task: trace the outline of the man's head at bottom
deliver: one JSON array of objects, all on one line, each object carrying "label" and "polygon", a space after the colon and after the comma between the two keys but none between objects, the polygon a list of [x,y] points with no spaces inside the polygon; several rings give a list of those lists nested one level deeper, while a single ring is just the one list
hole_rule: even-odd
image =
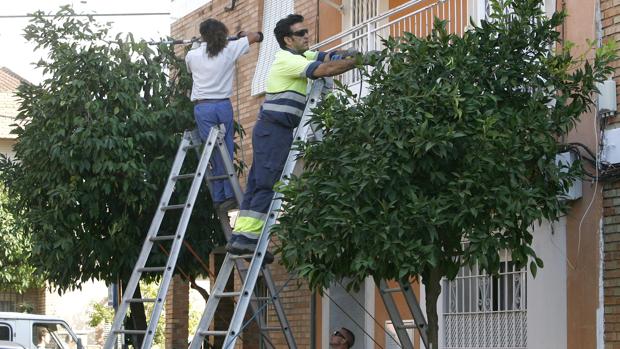
[{"label": "man's head at bottom", "polygon": [[331,348],[351,348],[355,341],[355,337],[353,333],[348,329],[343,327],[334,331],[331,335],[329,343]]}]

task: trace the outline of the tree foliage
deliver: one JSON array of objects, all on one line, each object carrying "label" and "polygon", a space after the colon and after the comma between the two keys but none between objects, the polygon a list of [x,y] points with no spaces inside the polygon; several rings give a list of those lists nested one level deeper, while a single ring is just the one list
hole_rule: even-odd
[{"label": "tree foliage", "polygon": [[43,279],[35,273],[35,267],[30,263],[31,257],[31,242],[29,236],[25,234],[15,223],[13,216],[7,208],[8,199],[4,187],[0,184],[0,236],[3,236],[0,240],[0,289],[21,292],[34,287],[42,287],[44,284]]},{"label": "tree foliage", "polygon": [[[109,25],[99,24],[92,19],[78,19],[70,8],[64,7],[52,18],[45,17],[42,12],[37,12],[25,30],[25,38],[49,54],[36,64],[47,76],[40,85],[22,85],[17,95],[22,99],[15,149],[17,161],[3,160],[1,173],[12,199],[9,206],[16,220],[16,225],[28,235],[32,244],[32,263],[51,282],[61,290],[77,287],[86,280],[95,279],[111,282],[128,278],[134,264],[155,211],[183,131],[194,127],[191,103],[187,94],[192,82],[183,64],[169,47],[150,48],[145,41],[136,42],[132,36],[109,38]],[[189,242],[201,257],[207,256],[214,245],[222,243],[221,227],[206,192],[200,194],[187,234]],[[203,272],[190,254],[182,253],[178,265],[186,274],[193,275]],[[173,233],[179,218],[168,215],[162,226],[163,235]],[[177,184],[177,193],[172,197],[171,203],[183,202],[187,188]],[[151,259],[153,264],[162,264],[162,254]],[[193,154],[188,154],[188,159],[195,162]]]},{"label": "tree foliage", "polygon": [[[283,216],[275,230],[280,241],[283,261],[287,268],[307,278],[312,288],[321,289],[342,278],[351,278],[350,287],[357,288],[365,278],[407,280],[421,275],[429,298],[438,297],[441,277],[454,278],[462,265],[476,262],[490,273],[498,272],[501,251],[508,250],[518,268],[529,263],[533,275],[543,264],[532,248],[532,225],[543,220],[555,221],[567,206],[559,197],[579,174],[579,166],[561,168],[554,159],[564,146],[558,142],[592,106],[596,82],[604,80],[611,71],[607,64],[613,57],[613,48],[602,48],[590,59],[572,57],[569,44],[562,45],[557,28],[566,16],[558,12],[548,19],[542,11],[540,0],[513,0],[493,3],[495,14],[459,37],[448,33],[444,22],[437,20],[429,37],[419,38],[409,33],[384,40],[385,48],[377,58],[376,68],[365,73],[371,92],[356,103],[350,103],[356,96],[346,89],[327,98],[316,110],[312,120],[325,128],[323,141],[300,144],[306,171],[279,189],[284,193]],[[435,308],[427,303],[431,327]]]}]

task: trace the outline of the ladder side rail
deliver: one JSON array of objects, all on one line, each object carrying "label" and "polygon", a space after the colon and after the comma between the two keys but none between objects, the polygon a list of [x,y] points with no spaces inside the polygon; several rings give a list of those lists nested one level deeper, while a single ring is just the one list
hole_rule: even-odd
[{"label": "ladder side rail", "polygon": [[224,138],[223,132],[220,132],[217,140],[219,153],[223,161],[225,167],[226,173],[229,177],[228,181],[229,180],[233,190],[236,199],[240,207],[243,200],[243,192],[241,189],[238,178],[235,171],[234,165],[230,157]]},{"label": "ladder side rail", "polygon": [[411,285],[400,280],[400,285],[404,295],[405,299],[410,311],[413,316],[415,323],[421,339],[425,347],[428,348],[428,326],[426,320],[416,296],[413,292]]},{"label": "ladder side rail", "polygon": [[[244,261],[240,259],[235,259],[235,266],[241,282],[242,283],[244,282],[247,275],[247,270],[246,265]],[[268,342],[272,342],[267,332],[263,331],[267,324],[258,314],[255,318],[263,336],[266,337]],[[227,242],[232,234],[232,230],[228,224],[222,221],[222,227],[226,237]],[[257,302],[254,298],[249,305],[252,314],[256,314],[259,308],[258,300]],[[268,281],[266,280],[264,281],[270,286]]]},{"label": "ladder side rail", "polygon": [[179,174],[184,160],[187,153],[185,148],[189,143],[189,135],[186,131],[179,146],[164,190],[161,196],[160,201],[146,237],[139,256],[123,294],[123,298],[115,314],[111,329],[106,340],[104,347],[106,349],[110,349],[114,348],[117,333],[121,328],[129,307],[129,303],[127,300],[133,297],[141,276],[141,273],[137,270],[145,266],[145,265],[153,245],[153,242],[149,239],[156,235],[162,222],[165,211],[159,209],[168,204],[174,190],[174,182],[171,178]]},{"label": "ladder side rail", "polygon": [[[257,281],[269,243],[269,231],[271,226],[276,222],[278,214],[282,204],[282,194],[276,192],[268,210],[268,215],[261,234],[245,280],[238,303],[235,308],[229,329],[224,342],[224,349],[233,349],[242,326],[245,314],[247,310],[253,290]],[[301,141],[306,139],[311,130],[308,120],[309,121],[312,109],[316,107],[324,85],[324,80],[321,79],[314,81],[302,118],[295,134],[294,141]],[[293,172],[296,163],[300,153],[300,151],[293,146],[288,155],[280,180],[285,183],[288,183],[288,179]]]},{"label": "ladder side rail", "polygon": [[145,336],[141,349],[149,349],[154,338],[157,326],[172,277],[174,273],[177,260],[194,205],[207,169],[208,164],[216,144],[217,135],[219,131],[217,128],[212,128],[207,139],[188,194],[186,200],[185,207],[177,227],[165,270],[161,282]]},{"label": "ladder side rail", "polygon": [[[233,163],[228,156],[226,144],[223,140],[223,129],[219,126],[215,126],[219,131],[216,145],[221,155],[234,192],[235,192],[235,198],[240,206],[243,196],[238,178],[235,172]],[[218,210],[217,213],[227,242],[232,237],[232,230],[229,223],[226,219],[228,217],[226,212]],[[235,266],[242,283],[245,279],[246,271],[245,262],[239,259],[235,259]],[[271,339],[266,331],[262,330],[266,327],[261,318],[257,316],[256,320],[262,335],[266,339],[266,343],[272,348]],[[197,130],[189,131],[191,140],[195,144],[202,144],[202,141]],[[259,304],[254,300],[250,304],[251,312],[255,314]],[[204,180],[210,192],[212,192],[212,187],[211,182],[205,175]],[[200,154],[196,148],[196,155],[200,160]],[[200,331],[200,326],[196,328]],[[197,335],[198,330],[194,335]]]},{"label": "ladder side rail", "polygon": [[290,324],[286,316],[284,308],[282,304],[271,273],[267,266],[263,266],[263,275],[266,284],[268,288],[271,299],[283,333],[289,348],[297,348],[295,340],[290,327]]},{"label": "ladder side rail", "polygon": [[386,291],[388,288],[387,284],[385,280],[381,280],[377,286],[379,287],[381,297],[391,320],[395,331],[399,339],[401,348],[406,349],[413,349],[413,344],[408,334],[406,329],[404,328],[404,324],[400,314],[392,296],[391,292]]},{"label": "ladder side rail", "polygon": [[213,295],[224,292],[227,283],[232,271],[233,265],[233,261],[229,254],[227,254],[221,267],[212,290],[197,328],[197,331],[194,335],[190,344],[189,349],[200,349],[205,338],[205,334],[201,329],[207,330],[212,322],[219,303],[220,298]]}]

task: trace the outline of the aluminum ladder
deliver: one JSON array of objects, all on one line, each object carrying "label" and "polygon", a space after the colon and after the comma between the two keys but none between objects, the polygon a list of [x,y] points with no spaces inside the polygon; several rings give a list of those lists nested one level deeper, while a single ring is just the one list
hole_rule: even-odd
[{"label": "aluminum ladder", "polygon": [[[276,221],[280,213],[282,195],[276,192],[271,202],[266,220],[255,251],[253,255],[235,255],[227,254],[221,268],[215,283],[213,294],[209,299],[195,335],[190,345],[190,349],[199,349],[204,337],[208,335],[224,336],[224,344],[223,349],[233,349],[238,338],[244,327],[244,317],[253,298],[253,294],[258,278],[261,273],[265,276],[266,267],[262,264],[267,251],[270,239],[270,229]],[[307,98],[307,103],[301,120],[294,137],[294,141],[305,141],[312,133],[316,139],[321,136],[319,132],[313,129],[309,122],[312,112],[320,100],[323,93],[327,90],[326,81],[322,79],[314,81]],[[228,331],[208,331],[209,326],[212,322],[221,297],[238,297]],[[234,260],[252,258],[245,281],[239,292],[224,292],[223,289],[233,268]],[[282,182],[287,183],[295,167],[300,152],[293,147],[289,152],[281,177]],[[288,347],[292,349],[297,348],[292,335],[291,328],[283,328]],[[269,290],[272,300],[279,300],[278,290],[270,287]]]},{"label": "aluminum ladder", "polygon": [[[413,344],[407,332],[407,329],[416,328],[425,347],[428,348],[427,323],[416,296],[413,291],[410,283],[402,281],[398,282],[398,287],[392,288],[388,287],[386,280],[382,280],[375,284],[379,289],[381,297],[391,320],[400,343],[401,348],[406,349],[414,349]],[[413,325],[404,324],[402,317],[397,307],[393,295],[396,293],[402,293],[412,316],[414,321]]]},{"label": "aluminum ladder", "polygon": [[[110,332],[104,346],[105,349],[114,349],[119,335],[144,335],[141,349],[151,348],[171,280],[173,276],[177,261],[196,198],[204,180],[210,189],[210,182],[216,180],[230,180],[236,199],[240,204],[242,197],[242,192],[232,162],[229,157],[223,137],[224,133],[223,127],[212,127],[201,153],[199,149],[203,144],[196,131],[185,131],[177,152],[157,210],[154,216],[138,258],[124,292],[121,302],[114,318]],[[146,329],[127,330],[123,328],[123,322],[128,312],[130,303],[155,303]],[[132,298],[144,273],[162,273],[159,289],[156,298]],[[165,266],[146,266],[155,245],[164,241],[172,241]],[[166,213],[175,210],[183,210],[174,235],[159,235],[161,224]],[[184,203],[170,204],[170,200],[178,181],[191,179],[192,183]],[[226,174],[219,176],[210,176],[208,166],[209,162],[215,151],[218,151],[222,157],[226,170]],[[192,149],[197,152],[199,160],[195,173],[180,174],[187,152]],[[231,232],[227,215],[218,212],[227,241],[230,237]],[[266,332],[265,327],[261,320],[257,319],[258,324],[264,339],[273,347]],[[242,280],[245,280],[244,262],[239,259],[236,263]],[[271,278],[264,281],[273,287]],[[253,311],[257,306],[255,302],[250,305]]]}]

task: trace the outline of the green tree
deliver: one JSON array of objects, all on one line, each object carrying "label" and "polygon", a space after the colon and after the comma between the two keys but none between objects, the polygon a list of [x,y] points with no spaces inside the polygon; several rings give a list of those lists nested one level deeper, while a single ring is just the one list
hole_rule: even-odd
[{"label": "green tree", "polygon": [[316,111],[313,120],[325,128],[324,141],[301,144],[306,171],[281,188],[285,196],[284,215],[275,231],[282,244],[280,250],[286,267],[308,279],[311,287],[319,290],[342,278],[352,278],[349,288],[357,288],[369,274],[376,279],[408,280],[420,276],[425,288],[430,342],[437,346],[437,302],[442,277],[454,278],[461,266],[476,262],[489,273],[497,273],[500,263],[499,251],[508,250],[518,267],[529,265],[533,275],[543,264],[531,247],[533,223],[544,220],[555,221],[567,207],[559,197],[579,174],[579,166],[560,169],[554,158],[564,148],[558,142],[591,106],[596,82],[604,80],[612,70],[606,65],[613,57],[614,48],[600,49],[590,60],[572,57],[568,44],[562,45],[557,29],[565,18],[565,13],[556,13],[549,19],[541,12],[541,0],[492,1],[494,15],[460,37],[447,33],[444,22],[438,21],[429,37],[418,38],[409,33],[385,40],[385,49],[377,58],[377,68],[366,73],[371,91],[357,103],[349,103],[355,96],[349,91],[329,96]]},{"label": "green tree", "polygon": [[30,288],[44,286],[44,279],[37,275],[34,267],[31,262],[31,242],[29,238],[16,224],[13,216],[7,208],[8,200],[4,186],[0,185],[0,236],[3,236],[0,240],[0,289],[22,292]]},{"label": "green tree", "polygon": [[[160,46],[156,51],[143,41],[137,42],[132,36],[109,38],[109,24],[99,24],[91,18],[79,19],[69,7],[63,7],[54,17],[46,17],[38,11],[25,29],[25,38],[48,54],[36,64],[47,75],[39,85],[21,85],[18,94],[22,100],[17,127],[16,161],[2,160],[1,173],[12,199],[9,206],[17,227],[22,229],[32,243],[32,263],[42,275],[61,291],[78,287],[85,281],[92,279],[116,282],[128,279],[155,211],[183,131],[194,127],[193,107],[188,97],[191,79],[183,63],[169,47]],[[220,225],[206,189],[199,196],[186,238],[200,256],[207,256],[214,246],[224,243]],[[182,252],[177,265],[189,276],[204,273],[189,253]],[[179,219],[170,213],[162,224],[162,234],[172,234]],[[132,319],[135,326],[144,326],[144,311],[132,304]],[[182,202],[189,185],[180,183],[171,202]],[[150,258],[151,265],[162,265],[165,253]],[[189,154],[188,159],[195,164],[195,157]]]}]

